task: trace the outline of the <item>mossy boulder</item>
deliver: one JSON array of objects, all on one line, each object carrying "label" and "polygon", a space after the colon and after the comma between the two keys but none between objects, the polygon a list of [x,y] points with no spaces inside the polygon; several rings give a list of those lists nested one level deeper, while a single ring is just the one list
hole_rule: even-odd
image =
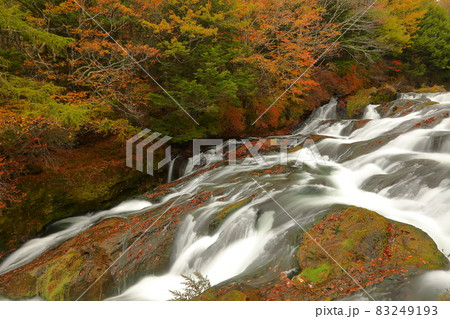
[{"label": "mossy boulder", "polygon": [[320,265],[316,267],[309,267],[302,270],[301,276],[305,277],[307,280],[318,283],[322,282],[328,278],[333,267],[330,263],[327,262]]},{"label": "mossy boulder", "polygon": [[110,208],[129,197],[154,187],[161,182],[162,177],[160,172],[154,177],[125,167],[122,142],[114,140],[110,141],[106,140],[77,148],[69,149],[54,155],[54,161],[59,164],[55,166],[50,166],[31,164],[27,166],[28,174],[18,178],[18,190],[25,195],[19,203],[4,209],[0,212],[0,258],[8,251],[17,247],[45,229],[48,224],[67,217]]},{"label": "mossy boulder", "polygon": [[393,87],[389,85],[385,85],[377,89],[374,87],[366,89],[362,89],[347,98],[347,114],[349,118],[360,118],[363,114],[367,105],[372,104],[382,104],[390,102],[397,98],[397,90]]},{"label": "mossy boulder", "polygon": [[347,112],[348,118],[360,118],[363,114],[366,106],[371,103],[371,94],[377,89],[373,88],[367,89],[362,89],[358,91],[352,95],[348,97],[347,102]]},{"label": "mossy boulder", "polygon": [[[2,284],[0,287],[0,293],[11,299],[20,299],[33,297],[37,296],[43,299],[52,301],[75,300],[84,293],[90,299],[96,300],[104,296],[108,288],[112,286],[111,277],[109,273],[103,274],[111,261],[106,254],[105,250],[100,248],[96,248],[96,254],[90,254],[79,247],[71,248],[65,247],[59,251],[45,254],[40,258],[40,263],[31,263],[31,264],[12,271],[2,276]],[[92,283],[98,278],[99,280],[87,291],[86,283],[90,282]]]},{"label": "mossy boulder", "polygon": [[342,211],[331,214],[315,225],[304,234],[299,248],[296,255],[302,272],[291,279],[298,289],[311,299],[332,299],[381,282],[390,276],[408,276],[408,274],[417,274],[425,270],[440,269],[448,267],[448,259],[439,250],[433,240],[423,231],[413,226],[387,219],[371,210],[355,207],[349,207]]},{"label": "mossy boulder", "polygon": [[428,270],[443,269],[448,267],[449,261],[439,250],[431,238],[424,232],[414,226],[390,220],[372,211],[356,207],[348,207],[337,212],[332,213],[324,218],[302,235],[300,246],[294,256],[298,263],[299,273],[291,278],[284,272],[278,281],[267,283],[258,288],[239,283],[221,285],[213,287],[201,296],[199,300],[223,300],[233,295],[236,300],[245,295],[250,300],[329,300],[338,299],[365,288],[382,283],[388,278],[394,280],[399,283],[408,281],[410,277],[420,274]]},{"label": "mossy boulder", "polygon": [[[301,245],[297,253],[300,262],[300,266],[303,270],[299,277],[307,270],[327,265],[328,273],[334,270],[339,271],[338,263],[345,268],[353,267],[379,260],[386,266],[394,264],[429,269],[437,269],[445,267],[448,263],[447,258],[438,250],[436,245],[426,233],[413,226],[389,220],[374,212],[365,209],[354,207],[350,207],[343,211],[330,215],[317,224],[304,235]],[[336,261],[332,263],[331,257]]]},{"label": "mossy boulder", "polygon": [[82,268],[83,258],[77,251],[72,249],[60,257],[58,261],[50,265],[45,269],[43,274],[36,279],[36,290],[42,292],[42,298],[49,300],[64,300],[69,299],[70,296],[65,293],[69,290],[67,288],[74,282]]},{"label": "mossy boulder", "polygon": [[419,89],[414,90],[415,92],[420,93],[444,93],[448,91],[445,88],[445,87],[437,85],[435,85],[431,87],[423,87]]},{"label": "mossy boulder", "polygon": [[393,87],[389,85],[386,84],[372,92],[370,96],[370,103],[375,104],[380,104],[384,103],[389,102],[396,99],[397,97],[397,90]]},{"label": "mossy boulder", "polygon": [[199,192],[187,202],[170,207],[170,203],[133,216],[107,219],[66,241],[56,248],[48,251],[31,262],[8,272],[0,276],[0,295],[12,299],[23,299],[37,296],[47,300],[77,300],[101,300],[113,295],[126,284],[131,285],[150,273],[158,274],[166,270],[170,260],[173,244],[178,223],[187,213],[201,206],[211,198],[211,192]]}]

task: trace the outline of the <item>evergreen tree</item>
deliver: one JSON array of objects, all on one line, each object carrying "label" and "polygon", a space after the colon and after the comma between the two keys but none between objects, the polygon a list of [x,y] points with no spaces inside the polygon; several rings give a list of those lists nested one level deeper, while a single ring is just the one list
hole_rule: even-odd
[{"label": "evergreen tree", "polygon": [[432,75],[435,79],[440,77],[444,81],[450,79],[450,17],[446,9],[436,4],[429,5],[428,11],[423,20],[419,23],[419,28],[410,47],[403,56],[407,62],[406,67],[413,74],[417,76]]}]

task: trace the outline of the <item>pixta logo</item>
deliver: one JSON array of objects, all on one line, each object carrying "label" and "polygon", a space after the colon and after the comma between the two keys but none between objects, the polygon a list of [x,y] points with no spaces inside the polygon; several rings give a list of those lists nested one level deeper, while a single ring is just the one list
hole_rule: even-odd
[{"label": "pixta logo", "polygon": [[[158,139],[161,135],[161,133],[154,132],[153,134],[149,135],[152,131],[148,129],[145,129],[135,135],[126,142],[126,166],[132,168],[135,166],[133,164],[134,154],[136,159],[135,165],[136,170],[146,173],[153,176],[154,170],[154,152],[172,139],[170,136],[163,136],[162,138]],[[171,147],[169,144],[165,149],[165,158],[159,162],[157,166],[160,169],[171,161]],[[146,169],[144,169],[144,163],[146,163]],[[144,150],[146,155],[144,158]],[[150,143],[156,140],[153,144]]]},{"label": "pixta logo", "polygon": [[[279,165],[287,165],[288,162],[295,162],[295,166],[300,166],[305,163],[326,165],[326,159],[322,157],[317,147],[312,139],[301,140],[296,138],[262,138],[255,140],[243,139],[239,141],[233,139],[229,140],[225,143],[220,139],[195,139],[193,142],[193,165],[196,166],[200,165],[201,158],[203,154],[201,151],[201,146],[215,147],[211,149],[216,159],[222,160],[226,159],[229,165],[236,165],[237,161],[237,148],[242,145],[249,155],[244,158],[240,165],[262,164],[266,163],[266,159],[259,153],[267,145],[279,148],[278,161]],[[291,156],[289,154],[294,147],[298,147],[298,151],[293,152]],[[225,146],[229,152],[224,152]]]},{"label": "pixta logo", "polygon": [[[237,147],[244,147],[250,156],[246,156],[240,161],[240,165],[264,164],[267,160],[259,152],[267,145],[279,147],[278,161],[280,165],[285,165],[289,162],[295,162],[294,166],[300,166],[306,163],[325,164],[326,160],[322,157],[313,140],[309,139],[303,141],[293,138],[272,138],[268,139],[260,139],[251,141],[248,139],[243,139],[239,141],[232,139],[225,142],[221,139],[193,139],[193,148],[192,167],[202,165],[202,159],[207,162],[211,160],[216,161],[221,161],[226,160],[229,165],[237,165]],[[162,147],[172,139],[169,135],[161,137],[161,133],[153,132],[148,129],[144,129],[126,142],[126,165],[131,168],[135,167],[139,171],[144,172],[150,175],[154,174],[154,157],[155,151]],[[165,149],[165,158],[158,163],[157,168],[160,169],[171,162],[171,148],[168,144]],[[201,151],[202,147],[209,147],[208,156]],[[298,147],[298,151],[290,152],[294,147]],[[269,157],[273,160],[273,154]]]}]

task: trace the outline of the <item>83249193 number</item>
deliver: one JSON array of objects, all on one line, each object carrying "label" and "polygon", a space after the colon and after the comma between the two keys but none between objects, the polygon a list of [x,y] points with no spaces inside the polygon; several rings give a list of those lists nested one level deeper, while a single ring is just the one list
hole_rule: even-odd
[{"label": "83249193 number", "polygon": [[391,316],[401,315],[402,316],[410,316],[414,315],[419,316],[423,315],[426,316],[434,316],[438,315],[438,310],[437,306],[404,306],[400,307],[396,306],[376,306],[376,315]]}]

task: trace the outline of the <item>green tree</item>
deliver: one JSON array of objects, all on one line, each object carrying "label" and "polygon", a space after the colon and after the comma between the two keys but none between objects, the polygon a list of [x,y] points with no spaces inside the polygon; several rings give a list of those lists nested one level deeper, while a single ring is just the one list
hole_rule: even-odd
[{"label": "green tree", "polygon": [[239,28],[242,23],[236,16],[237,5],[236,1],[223,1],[215,0],[211,1],[197,0],[190,1],[189,6],[184,5],[184,1],[174,0],[160,6],[160,15],[154,23],[146,23],[148,33],[157,35],[158,39],[155,45],[160,52],[159,60],[158,73],[165,75],[161,78],[163,86],[167,88],[170,94],[200,123],[200,127],[196,126],[166,95],[160,92],[150,94],[151,116],[149,120],[150,124],[163,132],[173,135],[176,141],[182,141],[206,135],[222,135],[227,126],[223,124],[224,113],[231,107],[244,108],[245,97],[250,95],[253,90],[253,77],[252,70],[246,67],[244,63],[235,60],[239,57],[245,56],[248,49],[239,39]]},{"label": "green tree", "polygon": [[407,62],[405,66],[412,74],[418,76],[431,75],[444,81],[450,79],[449,71],[450,67],[450,18],[446,9],[436,4],[429,5],[428,11],[424,18],[419,24],[419,28],[411,45],[405,52],[403,57]]}]

